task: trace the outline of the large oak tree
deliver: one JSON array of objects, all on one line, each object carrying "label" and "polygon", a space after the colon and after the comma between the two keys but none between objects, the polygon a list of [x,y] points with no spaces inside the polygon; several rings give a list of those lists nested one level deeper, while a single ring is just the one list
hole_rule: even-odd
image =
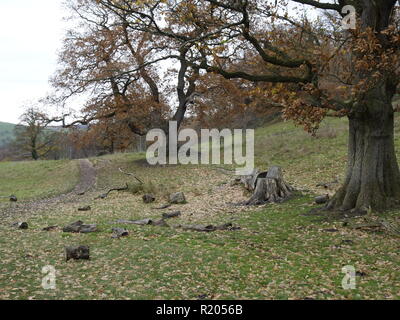
[{"label": "large oak tree", "polygon": [[[142,30],[191,45],[195,43],[201,62],[197,67],[210,73],[217,73],[228,79],[239,78],[254,82],[297,84],[297,99],[289,100],[284,111],[286,116],[305,124],[318,122],[331,110],[337,115],[347,116],[349,120],[349,143],[348,172],[343,185],[329,204],[327,208],[344,210],[373,208],[381,209],[400,199],[400,174],[394,147],[394,115],[392,100],[399,82],[399,49],[400,41],[396,0],[339,0],[335,1],[297,0],[286,1],[234,0],[142,1],[138,2],[102,0],[103,4],[119,14],[125,13],[131,29]],[[268,67],[268,72],[251,72],[233,67],[226,62],[241,58],[246,60],[244,47],[253,51]],[[290,34],[284,35],[276,31],[284,23],[293,29],[302,30],[302,43],[317,43],[326,50],[308,50],[306,44],[303,50],[299,50]],[[321,21],[323,17],[326,22],[319,31],[311,27],[310,19],[305,19],[299,10],[294,15],[286,9],[296,12],[294,4],[316,9]],[[340,23],[346,12],[342,9],[348,5],[355,7],[357,22],[354,30],[339,30]],[[343,90],[332,88],[333,77]],[[192,33],[199,28],[203,28],[203,33]]]},{"label": "large oak tree", "polygon": [[[130,39],[122,41],[126,52],[130,52],[136,66],[133,70],[114,70],[113,76],[135,76],[143,69],[165,59],[175,59],[180,62],[177,91],[180,103],[173,119],[183,119],[187,104],[196,89],[196,77],[204,72],[220,74],[227,79],[240,79],[255,83],[267,83],[266,92],[272,103],[282,107],[284,116],[304,125],[312,133],[326,114],[349,117],[349,151],[347,175],[343,185],[326,208],[345,210],[373,208],[382,209],[400,200],[400,174],[394,147],[394,114],[392,100],[399,82],[399,49],[400,45],[399,16],[395,0],[225,0],[78,0],[80,4],[90,5],[106,13],[113,30],[119,30],[118,34],[144,35],[157,41],[152,44],[157,52],[147,57],[136,55],[129,47]],[[347,12],[342,10],[349,5],[355,8],[357,22],[354,29],[340,30],[341,22]],[[254,68],[255,58],[260,67]],[[189,69],[191,76],[186,76]]]}]

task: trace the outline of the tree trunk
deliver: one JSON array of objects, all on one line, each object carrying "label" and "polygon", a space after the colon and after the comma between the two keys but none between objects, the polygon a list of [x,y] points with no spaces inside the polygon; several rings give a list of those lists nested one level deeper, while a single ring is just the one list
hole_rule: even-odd
[{"label": "tree trunk", "polygon": [[[272,203],[281,202],[288,199],[292,194],[293,188],[287,184],[284,180],[282,171],[280,167],[276,166],[272,167],[266,172],[259,173],[258,169],[252,172],[255,177],[254,186],[255,189],[252,197],[244,204],[249,205],[260,205],[268,203]],[[254,180],[250,178],[246,182]],[[253,186],[251,182],[250,187]],[[246,188],[248,186],[245,184]]]},{"label": "tree trunk", "polygon": [[326,208],[343,210],[360,209],[364,211],[368,208],[379,210],[387,208],[390,204],[400,199],[400,175],[394,147],[394,114],[391,102],[394,92],[392,87],[386,84],[377,86],[366,94],[364,100],[349,117],[349,141],[348,170],[344,184],[328,204]]},{"label": "tree trunk", "polygon": [[[394,113],[392,103],[398,81],[398,77],[387,70],[376,83],[372,82],[373,76],[381,72],[377,70],[370,70],[358,71],[358,77],[359,81],[366,80],[373,86],[364,93],[361,93],[349,116],[349,139],[348,170],[344,184],[328,204],[326,208],[345,211],[354,209],[364,211],[369,208],[377,210],[385,209],[400,199],[400,175],[394,147]],[[365,31],[369,28],[374,31],[382,48],[391,48],[386,35],[382,32],[390,25],[393,11],[396,0],[375,1],[369,0],[357,1],[357,8],[361,18],[360,31]],[[356,51],[355,56],[360,55]],[[381,58],[377,55],[376,59]]]}]

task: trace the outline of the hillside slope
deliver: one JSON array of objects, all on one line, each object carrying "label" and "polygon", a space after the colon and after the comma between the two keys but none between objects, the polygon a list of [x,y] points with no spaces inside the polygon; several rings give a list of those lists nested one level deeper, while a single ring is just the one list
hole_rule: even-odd
[{"label": "hillside slope", "polygon": [[6,144],[7,142],[11,141],[14,137],[14,132],[15,124],[0,122],[0,147]]},{"label": "hillside slope", "polygon": [[[365,222],[363,217],[339,220],[307,215],[316,206],[313,199],[316,193],[333,192],[339,183],[333,185],[331,190],[315,186],[319,183],[342,179],[346,164],[347,120],[327,119],[315,138],[289,123],[280,123],[256,130],[256,165],[263,169],[271,165],[280,165],[284,168],[286,180],[301,190],[288,202],[257,207],[246,207],[234,205],[250,197],[241,186],[231,184],[233,177],[218,167],[197,165],[149,167],[143,154],[119,154],[90,159],[97,172],[97,189],[76,197],[76,201],[50,207],[21,216],[13,216],[0,219],[0,299],[230,299],[400,299],[400,267],[398,238],[377,229],[355,230],[350,226]],[[91,261],[65,263],[64,247],[74,244],[90,245]],[[182,216],[166,221],[170,227],[150,226],[116,223],[117,220],[160,219],[163,213],[180,211]],[[38,278],[44,265],[53,265],[57,271],[57,290],[41,290]],[[91,234],[71,234],[62,232],[62,227],[80,219],[88,224],[97,223],[99,231]],[[178,225],[219,225],[229,223],[241,229],[203,233],[182,230]],[[356,289],[346,290],[342,288],[343,266],[353,266],[357,272]],[[183,190],[188,203],[163,210],[153,209],[166,204],[169,193]],[[15,191],[26,182],[4,173],[10,171],[10,164],[5,164],[0,170],[0,178]],[[50,170],[42,172],[61,191],[60,187],[67,183],[65,176],[57,176],[53,162],[47,162]],[[111,229],[116,226],[128,229],[130,236],[117,240],[111,238]],[[400,223],[398,210],[375,215],[394,223]],[[111,192],[105,200],[98,197],[109,189],[126,185],[130,188],[125,192]],[[9,225],[16,221],[28,221],[29,230],[15,230]],[[145,193],[153,193],[157,200],[151,204],[144,204],[142,198]],[[22,175],[23,165],[12,167],[16,176]],[[143,181],[142,186],[133,177],[122,173],[119,169],[133,174]],[[42,189],[44,181],[38,179],[32,189]],[[400,150],[400,132],[396,129],[396,146]],[[51,232],[41,231],[46,226],[60,226]],[[77,209],[89,205],[92,210],[83,212]],[[4,202],[3,206],[13,206]]]}]

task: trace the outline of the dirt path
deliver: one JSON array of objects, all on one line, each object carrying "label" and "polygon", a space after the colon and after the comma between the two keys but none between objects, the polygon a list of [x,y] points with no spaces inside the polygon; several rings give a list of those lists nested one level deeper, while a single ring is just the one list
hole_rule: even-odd
[{"label": "dirt path", "polygon": [[51,208],[54,208],[62,204],[81,200],[80,197],[93,188],[96,182],[96,171],[91,162],[86,159],[79,160],[80,179],[79,182],[71,192],[59,195],[54,197],[24,202],[10,203],[8,207],[0,208],[0,218],[15,217],[19,217],[28,214],[33,213]]}]

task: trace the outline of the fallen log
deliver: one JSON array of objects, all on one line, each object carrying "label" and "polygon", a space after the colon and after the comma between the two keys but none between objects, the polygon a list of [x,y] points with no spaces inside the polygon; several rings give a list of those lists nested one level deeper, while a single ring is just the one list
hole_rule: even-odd
[{"label": "fallen log", "polygon": [[48,226],[50,227],[46,227],[42,229],[42,231],[46,231],[48,232],[53,231],[59,228],[57,227],[59,226]]},{"label": "fallen log", "polygon": [[10,195],[12,196],[0,196],[0,199],[9,199],[10,202],[17,202],[18,200],[16,196],[14,195]]},{"label": "fallen log", "polygon": [[[166,227],[171,227],[177,229],[181,229],[187,231],[208,232],[221,231],[225,230],[232,231],[241,230],[241,227],[234,226],[230,223],[215,226],[213,225],[179,225],[171,226],[166,223],[164,216],[162,219],[158,220],[147,219],[139,220],[118,220],[113,223],[118,224],[131,224],[144,226],[146,225]],[[173,216],[180,216],[177,214],[181,212],[175,212]]]},{"label": "fallen log", "polygon": [[172,206],[171,204],[165,204],[165,205],[158,207],[154,207],[151,209],[157,210],[161,210],[166,209]]},{"label": "fallen log", "polygon": [[91,206],[86,206],[84,207],[78,208],[78,211],[84,212],[89,211],[91,211]]},{"label": "fallen log", "polygon": [[154,221],[150,219],[136,220],[126,220],[120,219],[122,220],[117,220],[117,221],[113,223],[118,224],[126,224],[143,225],[151,225],[153,222]]},{"label": "fallen log", "polygon": [[111,238],[116,239],[120,239],[118,238],[129,236],[129,231],[125,229],[119,228],[113,228],[112,231],[113,234],[112,234]]},{"label": "fallen log", "polygon": [[87,246],[70,246],[65,248],[65,254],[66,260],[67,262],[72,259],[77,260],[89,260],[90,258],[90,248]]},{"label": "fallen log", "polygon": [[63,232],[68,233],[88,233],[97,232],[97,225],[95,224],[86,225],[81,221],[77,221],[63,228]]},{"label": "fallen log", "polygon": [[208,232],[221,231],[227,230],[230,231],[234,231],[242,229],[239,227],[235,227],[230,223],[229,223],[221,225],[217,226],[211,225],[178,225],[174,226],[174,228],[181,229],[185,231]]},{"label": "fallen log", "polygon": [[15,222],[17,223],[13,223],[12,226],[19,229],[24,230],[28,229],[29,227],[27,222]]},{"label": "fallen log", "polygon": [[176,218],[181,216],[181,212],[179,211],[175,212],[167,213],[163,213],[162,217],[165,219],[167,219]]},{"label": "fallen log", "polygon": [[119,168],[119,171],[124,174],[128,176],[131,176],[135,178],[139,183],[143,185],[145,183],[135,175],[132,173],[128,173],[123,171],[122,168]]},{"label": "fallen log", "polygon": [[129,187],[127,183],[125,187],[115,188],[113,188],[107,191],[106,193],[102,194],[95,198],[95,200],[100,199],[106,199],[109,195],[111,192],[116,191],[120,192],[121,191],[126,191],[130,188]]},{"label": "fallen log", "polygon": [[152,222],[148,225],[156,226],[165,227],[169,227],[169,226],[165,221],[164,219],[159,219],[161,220],[151,221]]}]

